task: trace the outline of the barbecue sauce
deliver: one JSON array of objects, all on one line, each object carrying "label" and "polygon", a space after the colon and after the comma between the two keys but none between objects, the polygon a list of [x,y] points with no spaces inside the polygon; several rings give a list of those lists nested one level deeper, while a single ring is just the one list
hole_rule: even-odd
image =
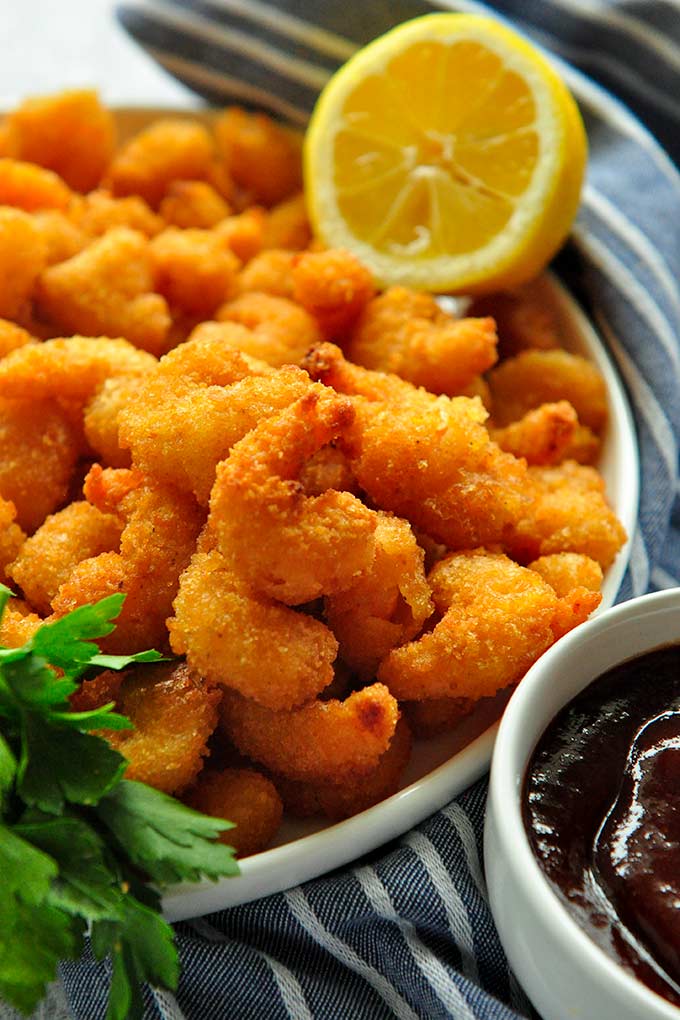
[{"label": "barbecue sauce", "polygon": [[523,801],[524,822],[535,854],[549,882],[572,915],[593,940],[647,986],[676,1005],[680,1005],[680,646],[667,646],[629,660],[604,673],[559,712],[538,743],[526,772]]}]

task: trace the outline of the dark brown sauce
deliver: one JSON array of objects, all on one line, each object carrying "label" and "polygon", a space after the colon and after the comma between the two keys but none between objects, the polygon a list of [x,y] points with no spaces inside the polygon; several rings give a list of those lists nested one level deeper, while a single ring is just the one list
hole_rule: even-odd
[{"label": "dark brown sauce", "polygon": [[532,847],[548,880],[577,922],[599,946],[658,994],[680,1007],[680,645],[661,648],[620,664],[596,679],[558,714],[541,737],[526,772],[523,795],[523,817]]}]

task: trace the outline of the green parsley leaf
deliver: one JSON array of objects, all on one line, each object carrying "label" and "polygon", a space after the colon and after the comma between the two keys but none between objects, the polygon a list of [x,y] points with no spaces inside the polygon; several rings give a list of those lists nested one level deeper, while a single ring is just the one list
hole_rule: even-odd
[{"label": "green parsley leaf", "polygon": [[96,804],[121,778],[127,766],[126,759],[100,738],[45,719],[38,714],[30,712],[23,717],[22,748],[18,777],[18,792],[26,804],[56,815],[63,810],[65,801],[88,805]]},{"label": "green parsley leaf", "polygon": [[238,866],[233,856],[233,849],[214,841],[221,832],[233,827],[231,822],[201,815],[170,797],[144,784],[124,779],[100,801],[97,807],[97,813],[104,824],[111,830],[131,861],[145,871],[154,881],[166,884],[184,881],[197,881],[204,876],[215,879],[221,876],[238,874]]},{"label": "green parsley leaf", "polygon": [[9,798],[14,786],[14,782],[17,769],[17,761],[9,745],[0,732],[0,814],[5,811]]},{"label": "green parsley leaf", "polygon": [[57,706],[68,708],[68,698],[77,688],[77,684],[69,679],[56,677],[54,670],[50,669],[45,659],[34,654],[28,653],[25,658],[2,664],[2,674],[14,697],[16,705],[20,707],[47,709]]},{"label": "green parsley leaf", "polygon": [[96,709],[79,712],[51,712],[51,719],[63,725],[85,731],[98,730],[125,730],[134,729],[134,725],[127,717],[114,712],[115,703],[111,702]]},{"label": "green parsley leaf", "polygon": [[0,620],[1,622],[7,604],[12,597],[14,597],[14,593],[9,588],[3,584],[0,584]]}]

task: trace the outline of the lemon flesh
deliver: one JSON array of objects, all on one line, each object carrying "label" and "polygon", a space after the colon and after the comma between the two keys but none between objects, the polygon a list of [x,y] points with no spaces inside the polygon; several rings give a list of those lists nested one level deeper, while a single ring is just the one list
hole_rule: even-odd
[{"label": "lemon flesh", "polygon": [[566,86],[541,54],[517,34],[491,19],[470,14],[431,14],[399,26],[360,51],[329,80],[316,105],[305,140],[305,181],[310,213],[316,232],[327,245],[349,247],[372,269],[380,285],[401,284],[429,290],[478,293],[522,283],[538,273],[564,241],[577,210],[586,160],[586,137],[578,109]]}]

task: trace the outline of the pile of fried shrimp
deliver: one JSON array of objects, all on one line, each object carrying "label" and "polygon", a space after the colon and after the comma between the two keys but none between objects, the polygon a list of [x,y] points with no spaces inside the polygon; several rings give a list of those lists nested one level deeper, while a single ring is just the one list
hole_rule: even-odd
[{"label": "pile of fried shrimp", "polygon": [[265,116],[230,107],[207,123],[191,117],[159,119],[120,144],[113,116],[89,90],[27,100],[0,123],[0,575],[15,592],[0,631],[2,645],[21,645],[43,622],[117,592],[126,596],[116,630],[100,644],[110,654],[157,648],[171,661],[87,679],[72,700],[78,710],[113,701],[137,728],[103,735],[130,761],[127,774],[237,825],[224,836],[244,856],[270,844],[284,813],[346,818],[395,792],[409,759],[413,740],[454,727],[477,703],[518,682],[537,657],[599,605],[601,580],[625,539],[595,467],[607,418],[606,388],[594,365],[563,349],[559,325],[532,285],[472,301],[464,317],[453,317],[430,295],[395,286],[382,290],[350,251],[326,249],[313,238],[305,211],[298,138]]}]

